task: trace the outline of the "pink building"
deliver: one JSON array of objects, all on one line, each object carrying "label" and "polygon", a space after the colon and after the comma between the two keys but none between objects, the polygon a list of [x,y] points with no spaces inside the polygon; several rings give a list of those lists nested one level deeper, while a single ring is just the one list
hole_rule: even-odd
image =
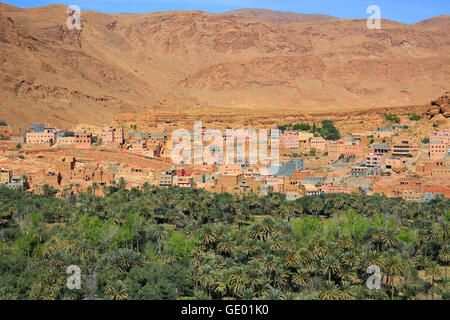
[{"label": "pink building", "polygon": [[147,141],[145,140],[141,140],[143,141],[137,141],[132,143],[130,149],[129,149],[131,153],[140,154],[145,154],[145,153],[147,149]]},{"label": "pink building", "polygon": [[182,188],[190,188],[191,186],[191,177],[189,176],[174,176],[173,179],[173,186],[176,186]]},{"label": "pink building", "polygon": [[51,143],[55,143],[56,141],[56,135],[54,131],[48,130],[47,129],[43,131],[45,132],[30,132],[26,133],[26,143],[29,144],[36,144]]},{"label": "pink building", "polygon": [[331,141],[329,144],[328,149],[328,156],[330,160],[337,160],[339,159],[341,155],[345,153],[345,145],[343,141],[339,140],[335,141]]},{"label": "pink building", "polygon": [[72,145],[76,148],[84,149],[85,148],[90,148],[92,144],[92,134],[90,133],[76,133],[72,136],[64,137],[58,137],[57,139],[57,143],[61,145]]},{"label": "pink building", "polygon": [[394,156],[398,156],[402,157],[403,156],[407,156],[411,154],[415,154],[419,149],[419,145],[413,140],[399,140],[394,143],[393,143],[391,147],[392,149],[392,155]]},{"label": "pink building", "polygon": [[449,146],[449,144],[445,142],[439,141],[430,141],[430,159],[435,160],[439,160],[444,159],[448,152]]},{"label": "pink building", "polygon": [[326,194],[333,193],[343,193],[344,191],[344,185],[340,183],[337,183],[333,182],[331,183],[323,183],[321,188],[321,192]]},{"label": "pink building", "polygon": [[315,148],[316,150],[320,150],[324,151],[326,148],[326,140],[321,137],[315,137],[310,140],[310,144],[311,148]]},{"label": "pink building", "polygon": [[102,140],[103,144],[111,144],[109,143],[123,144],[124,142],[124,138],[123,129],[121,128],[104,127],[103,129]]},{"label": "pink building", "polygon": [[284,178],[280,177],[266,177],[265,180],[266,185],[270,187],[274,193],[283,193],[284,191]]},{"label": "pink building", "polygon": [[395,131],[391,128],[387,127],[388,128],[380,128],[376,130],[376,134],[375,132],[377,138],[389,138],[393,136],[394,132]]},{"label": "pink building", "polygon": [[382,165],[384,165],[385,158],[383,153],[369,153],[366,158],[366,165],[369,167],[382,167]]},{"label": "pink building", "polygon": [[244,177],[251,177],[257,175],[261,174],[260,173],[260,172],[259,168],[253,167],[249,167],[244,170]]},{"label": "pink building", "polygon": [[75,136],[69,136],[67,137],[58,137],[57,139],[57,143],[60,145],[74,145],[76,141],[76,140]]},{"label": "pink building", "polygon": [[294,131],[287,131],[283,133],[281,133],[279,138],[280,142],[280,146],[285,148],[294,149],[299,147],[299,142],[298,133]]},{"label": "pink building", "polygon": [[217,171],[217,166],[215,164],[211,164],[205,163],[198,167],[198,170],[202,172],[203,173],[212,173],[216,171]]},{"label": "pink building", "polygon": [[242,173],[242,166],[239,164],[225,164],[221,166],[219,170],[219,174],[224,175],[237,175]]},{"label": "pink building", "polygon": [[389,169],[391,169],[395,167],[401,167],[405,165],[406,163],[406,158],[385,158],[384,161],[384,168]]},{"label": "pink building", "polygon": [[87,133],[83,132],[85,133],[75,133],[75,147],[81,149],[90,148],[92,144],[92,135],[91,133]]},{"label": "pink building", "polygon": [[440,141],[446,143],[450,143],[450,129],[446,129],[446,130],[435,132],[434,133],[430,135],[430,141]]},{"label": "pink building", "polygon": [[362,153],[362,149],[361,145],[357,144],[353,144],[349,145],[345,145],[344,152],[345,157],[348,158],[355,157],[355,158],[360,156]]},{"label": "pink building", "polygon": [[359,157],[362,153],[362,149],[361,145],[354,143],[350,144],[345,142],[346,141],[339,140],[335,140],[337,141],[331,141],[328,146],[328,156],[330,160],[334,161],[339,159],[342,155],[346,158]]}]

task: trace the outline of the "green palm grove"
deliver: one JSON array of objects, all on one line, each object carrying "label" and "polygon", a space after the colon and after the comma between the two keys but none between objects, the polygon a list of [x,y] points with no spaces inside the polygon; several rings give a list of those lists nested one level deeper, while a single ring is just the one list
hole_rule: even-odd
[{"label": "green palm grove", "polygon": [[[42,195],[31,195],[22,190],[14,191],[0,187],[0,299],[271,299],[313,299],[336,300],[375,299],[450,299],[447,270],[450,259],[449,232],[450,200],[436,199],[426,203],[409,203],[399,199],[359,194],[341,194],[305,197],[288,202],[283,194],[271,194],[263,198],[251,193],[243,195],[213,194],[201,190],[176,188],[158,189],[145,185],[142,192],[136,189],[128,190],[120,183],[104,189],[106,197],[97,197],[94,192],[71,195],[66,191],[64,199],[53,198],[53,192]],[[66,284],[68,276],[66,270],[69,265],[80,266],[82,275],[82,289],[69,290]],[[371,264],[381,268],[381,289],[369,290],[365,283],[370,275],[366,271]]]}]

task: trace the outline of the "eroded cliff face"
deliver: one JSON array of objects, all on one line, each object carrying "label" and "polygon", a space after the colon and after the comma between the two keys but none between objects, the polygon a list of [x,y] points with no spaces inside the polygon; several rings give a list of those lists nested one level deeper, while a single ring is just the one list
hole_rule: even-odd
[{"label": "eroded cliff face", "polygon": [[[363,134],[381,127],[402,126],[407,126],[404,135],[418,141],[430,135],[433,131],[450,128],[449,109],[449,93],[446,94],[426,104],[409,106],[372,108],[361,110],[355,109],[323,112],[311,111],[298,112],[294,111],[274,111],[260,112],[238,109],[216,108],[193,108],[185,110],[153,111],[142,113],[126,113],[115,116],[113,123],[117,126],[122,126],[126,129],[134,126],[143,131],[164,131],[168,132],[180,128],[193,130],[194,121],[201,121],[204,127],[218,129],[224,132],[229,128],[256,129],[270,129],[277,128],[279,124],[296,123],[304,123],[320,125],[322,120],[332,120],[343,136],[354,134]],[[385,114],[396,114],[401,120],[400,124],[393,124],[385,120]],[[421,117],[419,121],[412,121],[408,118],[415,114]]]},{"label": "eroded cliff face", "polygon": [[141,113],[150,110],[186,110],[195,107],[213,110],[225,108],[269,114],[273,111],[298,112],[328,112],[376,107],[424,104],[448,90],[450,65],[449,48],[450,18],[446,16],[434,18],[415,25],[405,25],[389,21],[382,21],[382,30],[367,30],[365,20],[343,20],[327,18],[311,22],[271,24],[266,17],[253,18],[234,14],[210,14],[202,12],[173,12],[127,15],[110,15],[93,12],[82,12],[82,30],[69,30],[66,25],[67,7],[59,5],[29,9],[21,9],[0,3],[0,118],[19,126],[25,126],[30,122],[47,122],[55,125],[70,126],[79,123],[103,124],[122,113]]},{"label": "eroded cliff face", "polygon": [[426,108],[426,112],[425,113],[428,118],[431,119],[436,116],[441,114],[442,115],[446,118],[450,118],[450,92],[446,92],[446,94],[435,100],[431,102],[431,107],[424,107]]}]

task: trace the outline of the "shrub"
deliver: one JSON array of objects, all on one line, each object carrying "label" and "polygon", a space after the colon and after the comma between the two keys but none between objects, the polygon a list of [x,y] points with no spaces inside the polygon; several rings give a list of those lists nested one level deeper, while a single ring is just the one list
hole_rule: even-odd
[{"label": "shrub", "polygon": [[400,123],[400,119],[396,116],[398,115],[392,114],[385,114],[384,116],[386,121],[396,123]]}]

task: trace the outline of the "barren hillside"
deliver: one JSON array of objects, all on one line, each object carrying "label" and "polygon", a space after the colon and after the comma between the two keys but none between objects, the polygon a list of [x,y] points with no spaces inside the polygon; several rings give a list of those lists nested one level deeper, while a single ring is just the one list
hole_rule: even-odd
[{"label": "barren hillside", "polygon": [[82,11],[82,30],[68,30],[66,7],[61,5],[26,9],[0,4],[0,118],[15,125],[24,126],[31,122],[45,121],[55,125],[72,126],[78,123],[103,124],[119,113],[142,111],[152,109],[188,109],[195,106],[211,108],[239,108],[261,112],[273,110],[302,111],[326,111],[385,106],[424,104],[448,90],[450,67],[449,48],[450,16],[441,16],[411,26],[389,21],[382,21],[382,30],[367,30],[365,20],[328,20],[283,24],[274,24],[256,18],[227,14],[211,14],[198,11],[111,15],[87,11]]},{"label": "barren hillside", "polygon": [[240,9],[223,13],[229,15],[233,15],[252,18],[275,24],[285,24],[302,22],[326,20],[335,19],[334,17],[328,15],[318,14],[304,14],[289,12],[285,12],[275,11],[264,9]]}]

